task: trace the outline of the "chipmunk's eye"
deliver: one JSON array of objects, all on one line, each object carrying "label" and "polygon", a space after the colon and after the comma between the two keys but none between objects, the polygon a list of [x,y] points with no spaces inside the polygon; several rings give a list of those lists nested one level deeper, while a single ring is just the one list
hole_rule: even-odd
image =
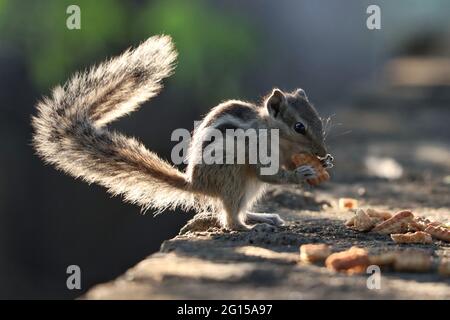
[{"label": "chipmunk's eye", "polygon": [[304,124],[300,122],[296,122],[294,126],[294,130],[298,133],[303,134],[303,135],[306,134],[306,128]]}]

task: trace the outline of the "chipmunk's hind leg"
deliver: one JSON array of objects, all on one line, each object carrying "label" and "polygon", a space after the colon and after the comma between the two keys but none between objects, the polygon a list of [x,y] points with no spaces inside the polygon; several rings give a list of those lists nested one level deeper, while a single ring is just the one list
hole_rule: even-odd
[{"label": "chipmunk's hind leg", "polygon": [[258,199],[264,194],[265,188],[258,180],[254,179],[248,182],[245,194],[245,196],[242,201],[242,206],[241,211],[245,212],[245,216],[244,220],[246,224],[254,225],[264,223],[276,226],[281,226],[285,224],[284,220],[280,218],[279,214],[269,213],[256,213],[248,211]]},{"label": "chipmunk's hind leg", "polygon": [[185,226],[181,228],[179,234],[184,234],[188,232],[197,232],[206,231],[211,228],[221,228],[221,221],[216,213],[208,212],[201,212],[196,214],[192,219],[187,222]]},{"label": "chipmunk's hind leg", "polygon": [[229,201],[232,199],[228,199],[223,202],[224,206],[223,216],[224,222],[224,227],[229,230],[238,231],[247,231],[251,228],[245,224],[241,219],[240,214],[240,209],[239,202]]},{"label": "chipmunk's hind leg", "polygon": [[188,221],[184,227],[182,227],[179,233],[181,235],[190,232],[197,232],[206,231],[211,228],[224,228],[229,230],[238,231],[245,231],[251,229],[242,222],[239,217],[238,208],[230,204],[225,204],[221,216],[217,213],[208,212],[204,212],[196,214],[192,219]]}]

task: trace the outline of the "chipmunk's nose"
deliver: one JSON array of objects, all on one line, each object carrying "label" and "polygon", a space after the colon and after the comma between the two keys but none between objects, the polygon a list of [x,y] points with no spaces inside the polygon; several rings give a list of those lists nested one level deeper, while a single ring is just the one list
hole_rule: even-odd
[{"label": "chipmunk's nose", "polygon": [[326,147],[323,145],[316,145],[314,149],[314,151],[315,155],[322,158],[327,156],[328,153]]}]

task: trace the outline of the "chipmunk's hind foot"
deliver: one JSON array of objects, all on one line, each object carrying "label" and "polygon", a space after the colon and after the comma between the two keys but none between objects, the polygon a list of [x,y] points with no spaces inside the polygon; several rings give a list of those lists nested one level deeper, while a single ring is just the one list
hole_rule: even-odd
[{"label": "chipmunk's hind foot", "polygon": [[188,232],[197,232],[206,231],[211,228],[221,228],[221,224],[220,221],[216,215],[210,212],[206,212],[202,213],[197,213],[192,219],[187,222],[185,226],[180,229],[179,236]]},{"label": "chipmunk's hind foot", "polygon": [[285,222],[278,214],[272,214],[266,213],[268,214],[262,213],[257,213],[247,212],[245,222],[248,224],[254,224],[265,223],[276,226],[282,226],[286,223]]}]

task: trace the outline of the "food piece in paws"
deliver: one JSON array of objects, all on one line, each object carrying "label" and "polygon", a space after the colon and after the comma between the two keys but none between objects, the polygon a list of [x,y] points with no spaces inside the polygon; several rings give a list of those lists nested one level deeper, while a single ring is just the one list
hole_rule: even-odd
[{"label": "food piece in paws", "polygon": [[354,229],[362,232],[371,230],[375,225],[374,221],[370,218],[368,214],[362,209],[358,209],[355,216],[353,228]]},{"label": "food piece in paws", "polygon": [[387,220],[391,218],[392,216],[392,214],[386,211],[380,211],[370,208],[369,207],[366,211],[367,214],[372,218],[380,218],[383,220]]},{"label": "food piece in paws", "polygon": [[321,261],[323,261],[331,254],[331,250],[329,246],[325,244],[306,244],[300,246],[300,260],[303,262],[313,263]]},{"label": "food piece in paws", "polygon": [[308,184],[314,186],[324,181],[329,180],[330,177],[329,174],[323,166],[318,157],[311,154],[303,153],[298,154],[294,154],[291,159],[295,167],[299,167],[303,165],[308,165],[312,166],[315,170],[317,175],[315,178],[306,180]]},{"label": "food piece in paws", "polygon": [[372,231],[382,234],[403,233],[407,232],[408,224],[412,221],[414,216],[411,211],[405,210],[397,213],[389,219],[375,226]]},{"label": "food piece in paws", "polygon": [[450,259],[448,258],[443,258],[439,263],[438,268],[438,272],[440,275],[449,277],[450,275]]},{"label": "food piece in paws", "polygon": [[351,198],[339,198],[338,203],[338,205],[339,209],[344,210],[349,210],[356,209],[358,206],[358,200]]},{"label": "food piece in paws", "polygon": [[445,242],[450,242],[450,230],[448,229],[447,228],[434,226],[430,224],[430,225],[427,226],[424,231],[430,234],[434,237],[440,240],[447,241]]},{"label": "food piece in paws", "polygon": [[398,253],[395,258],[394,265],[394,270],[401,272],[426,272],[430,270],[432,266],[432,261],[431,257],[427,254],[422,252],[408,251],[403,251],[405,252]]},{"label": "food piece in paws", "polygon": [[326,259],[325,264],[328,269],[335,271],[344,271],[349,273],[364,272],[369,264],[369,259],[367,250],[357,247],[353,247],[348,250],[332,254]]},{"label": "food piece in paws", "polygon": [[432,243],[432,239],[431,235],[425,232],[421,231],[418,231],[413,233],[411,232],[404,234],[391,234],[391,238],[397,243],[405,244],[410,243],[430,244]]}]

